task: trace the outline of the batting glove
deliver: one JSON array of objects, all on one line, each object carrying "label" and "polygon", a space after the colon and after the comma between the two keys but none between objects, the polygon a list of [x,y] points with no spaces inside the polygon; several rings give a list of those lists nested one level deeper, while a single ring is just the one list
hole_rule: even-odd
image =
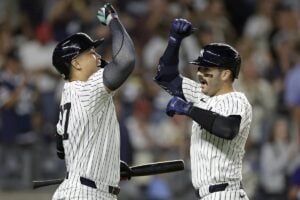
[{"label": "batting glove", "polygon": [[193,105],[193,103],[191,102],[187,102],[180,98],[175,96],[169,102],[166,109],[166,114],[171,117],[175,116],[174,115],[174,114],[185,115],[189,114],[190,111]]},{"label": "batting glove", "polygon": [[131,179],[132,171],[126,162],[125,162],[121,160],[120,163],[120,175],[121,173],[120,177],[121,175],[120,179],[123,180],[129,180]]},{"label": "batting glove", "polygon": [[97,13],[97,17],[98,19],[101,23],[102,24],[106,26],[110,23],[112,19],[117,18],[118,18],[118,17],[117,13],[113,7],[110,3],[106,3],[104,6],[99,9]]},{"label": "batting glove", "polygon": [[190,35],[193,31],[191,22],[185,19],[174,19],[171,24],[171,26],[169,40],[170,41],[174,43],[182,42],[181,41],[182,39]]}]

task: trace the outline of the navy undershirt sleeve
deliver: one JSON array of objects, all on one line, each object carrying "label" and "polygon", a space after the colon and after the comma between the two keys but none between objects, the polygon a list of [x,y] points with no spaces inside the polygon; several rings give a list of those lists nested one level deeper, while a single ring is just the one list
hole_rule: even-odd
[{"label": "navy undershirt sleeve", "polygon": [[241,121],[241,117],[238,115],[231,115],[226,117],[214,112],[207,110],[206,110],[193,106],[187,115],[200,125],[210,133],[221,138],[231,140],[235,138],[239,131]]},{"label": "navy undershirt sleeve", "polygon": [[112,35],[112,53],[113,57],[112,61],[107,64],[104,69],[103,76],[104,85],[109,89],[113,91],[120,87],[125,81],[134,69],[135,61],[135,52],[133,43],[131,39],[123,26],[118,19],[113,19],[109,25]]},{"label": "navy undershirt sleeve", "polygon": [[161,58],[160,58],[156,76],[154,78],[155,82],[161,87],[169,93],[174,96],[177,96],[182,98],[185,99],[182,89],[182,78],[179,73],[178,67],[179,59],[179,55],[180,43],[182,42],[175,42],[175,43],[170,40],[169,41],[168,45],[164,53]]}]

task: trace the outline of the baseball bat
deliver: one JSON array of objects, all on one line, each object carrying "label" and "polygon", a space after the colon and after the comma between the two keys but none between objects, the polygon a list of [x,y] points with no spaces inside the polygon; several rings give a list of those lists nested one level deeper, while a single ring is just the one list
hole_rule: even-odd
[{"label": "baseball bat", "polygon": [[[176,171],[179,171],[184,169],[184,161],[182,160],[169,160],[171,161],[166,161],[150,163],[129,167],[132,171],[131,177],[142,176],[155,175],[157,174],[168,173]],[[59,184],[63,182],[64,178],[59,178],[61,179],[41,180],[36,180],[31,183],[33,183],[33,187],[34,189],[46,186],[52,185]],[[121,177],[126,176],[126,172],[121,172]]]},{"label": "baseball bat", "polygon": [[[164,173],[168,173],[176,171],[179,171],[184,169],[184,161],[182,160],[169,160],[171,161],[166,161],[150,163],[130,167],[132,171],[131,177],[141,176],[144,176],[160,174]],[[121,172],[121,176],[126,176],[126,172]]]}]

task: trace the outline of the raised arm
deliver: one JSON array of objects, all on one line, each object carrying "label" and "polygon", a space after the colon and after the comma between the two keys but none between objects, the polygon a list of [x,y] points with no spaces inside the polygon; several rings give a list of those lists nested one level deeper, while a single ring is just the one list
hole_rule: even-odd
[{"label": "raised arm", "polygon": [[112,53],[113,57],[111,62],[106,65],[104,69],[103,80],[104,84],[109,90],[113,91],[120,87],[125,81],[134,69],[135,61],[135,52],[133,43],[130,37],[120,21],[117,14],[115,10],[111,4],[107,3],[103,7],[99,9],[97,16],[100,22],[104,25],[109,26],[112,36]]},{"label": "raised arm", "polygon": [[172,22],[170,31],[168,44],[166,49],[162,57],[160,58],[157,70],[157,74],[154,78],[154,80],[157,84],[168,92],[172,95],[177,96],[184,98],[182,88],[182,78],[179,73],[178,67],[179,59],[179,51],[182,39],[188,36],[192,33],[192,26],[190,22],[184,19],[174,19]]}]

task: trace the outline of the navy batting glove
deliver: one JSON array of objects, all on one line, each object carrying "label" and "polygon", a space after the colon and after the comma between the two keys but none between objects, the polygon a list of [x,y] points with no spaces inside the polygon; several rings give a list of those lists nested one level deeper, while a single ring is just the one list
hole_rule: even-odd
[{"label": "navy batting glove", "polygon": [[184,100],[180,98],[175,96],[169,102],[166,109],[166,114],[171,117],[175,116],[174,115],[174,114],[185,115],[189,113],[191,108],[192,108],[193,104],[194,103],[184,101]]},{"label": "navy batting glove", "polygon": [[193,31],[191,22],[185,19],[174,19],[171,24],[171,28],[170,32],[169,41],[173,43],[177,43],[181,42],[182,39],[190,35]]}]

